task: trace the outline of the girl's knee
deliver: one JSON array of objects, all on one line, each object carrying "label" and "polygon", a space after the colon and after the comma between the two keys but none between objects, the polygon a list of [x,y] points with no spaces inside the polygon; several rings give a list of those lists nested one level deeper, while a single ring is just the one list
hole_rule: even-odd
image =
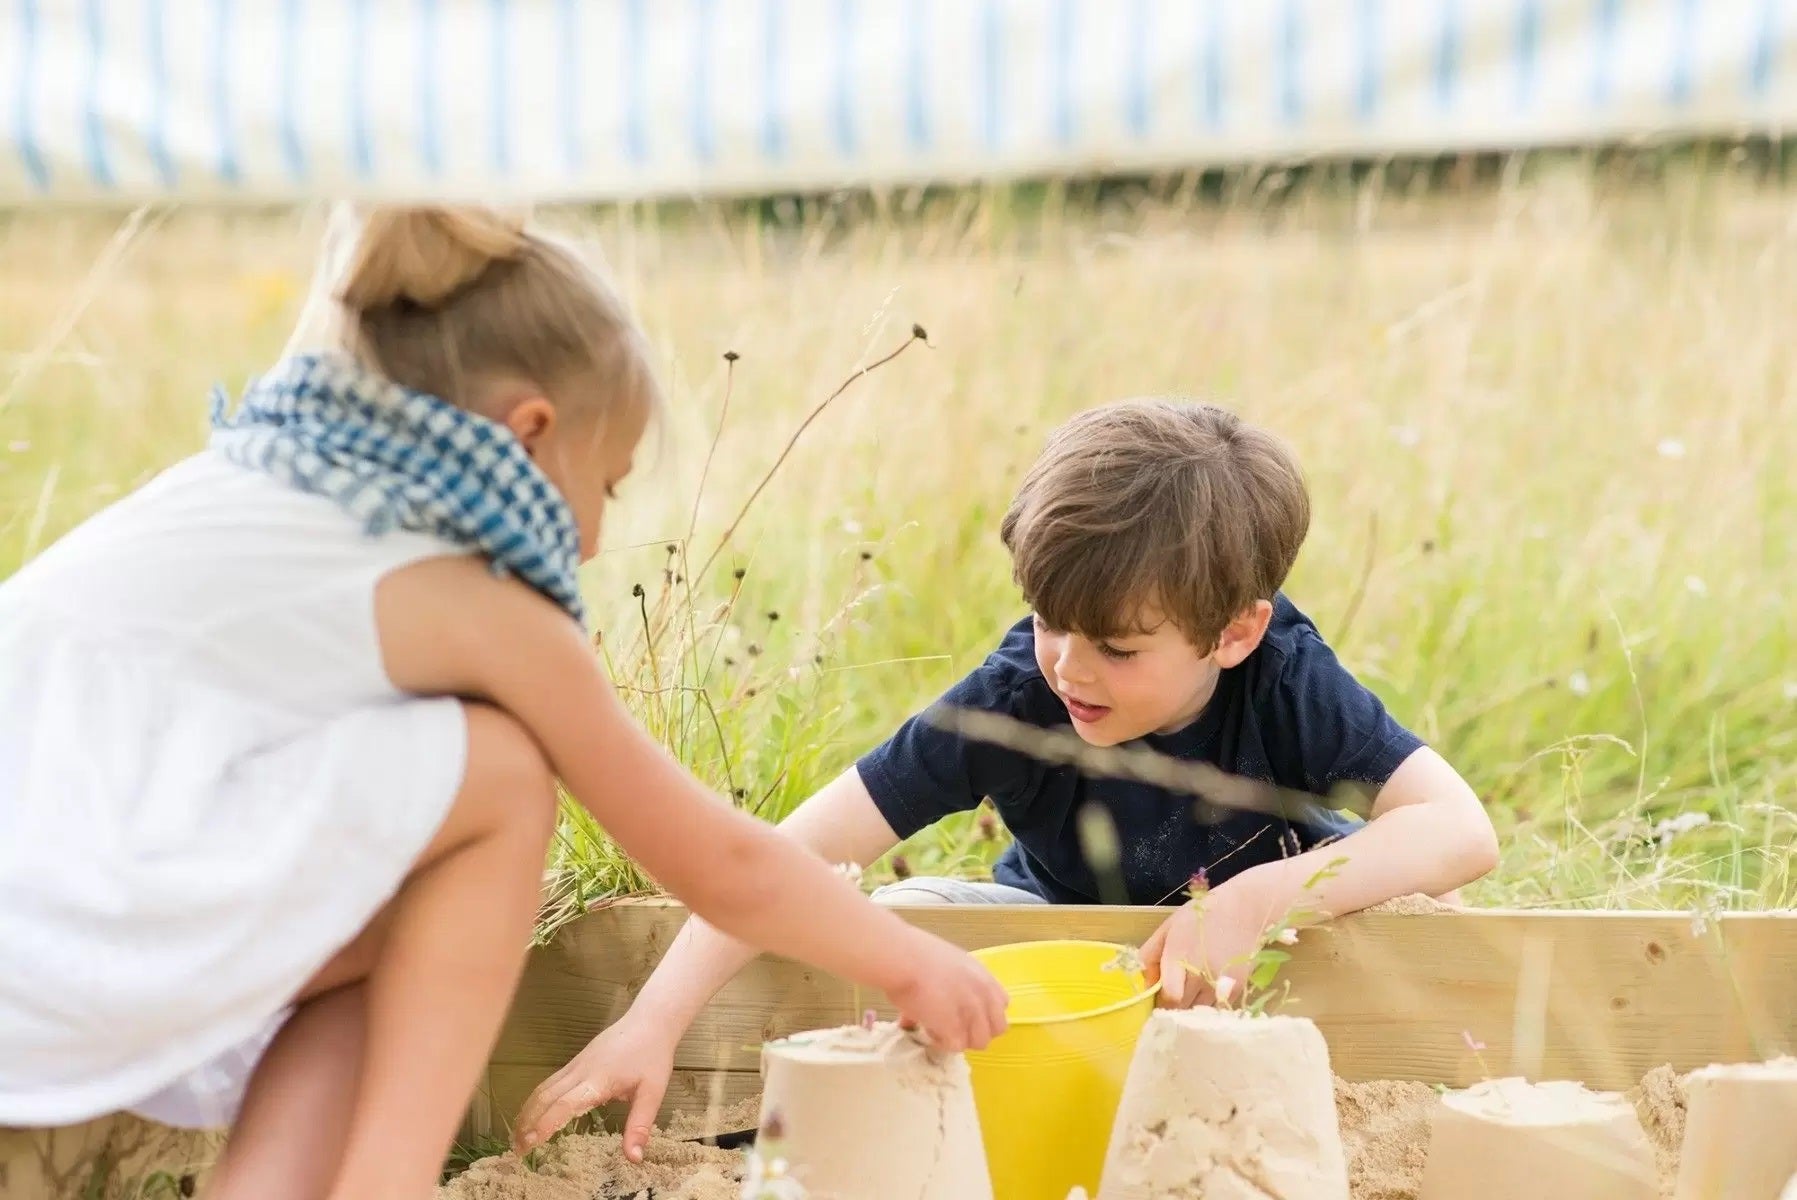
[{"label": "girl's knee", "polygon": [[555,774],[541,748],[521,722],[503,710],[488,705],[472,703],[464,705],[467,728],[467,756],[461,801],[470,801],[496,821],[510,827],[540,831],[545,842],[552,829],[557,807]]}]

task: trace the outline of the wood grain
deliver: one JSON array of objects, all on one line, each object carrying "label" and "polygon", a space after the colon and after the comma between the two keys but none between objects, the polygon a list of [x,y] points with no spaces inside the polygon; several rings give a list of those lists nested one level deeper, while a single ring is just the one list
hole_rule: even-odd
[{"label": "wood grain", "polygon": [[[1683,1069],[1791,1052],[1797,1042],[1797,914],[1734,914],[1698,923],[1689,914],[1479,911],[1441,915],[1360,914],[1305,933],[1285,973],[1292,995],[1284,1010],[1313,1017],[1328,1037],[1335,1069],[1348,1079],[1400,1078],[1462,1086],[1490,1073],[1577,1079],[1602,1089],[1626,1088],[1661,1062]],[[530,958],[517,1002],[496,1047],[489,1079],[490,1121],[508,1121],[529,1091],[624,1011],[679,929],[685,910],[664,902],[619,904],[588,915]],[[737,1096],[756,1076],[761,1041],[801,1030],[851,1021],[879,998],[800,964],[764,955],[726,986],[691,1029],[676,1054],[676,1068],[703,1076],[721,1069],[738,1074],[726,1086]],[[907,919],[967,948],[1049,938],[1085,938],[1138,945],[1169,914],[1163,909],[968,906],[899,910]]]}]

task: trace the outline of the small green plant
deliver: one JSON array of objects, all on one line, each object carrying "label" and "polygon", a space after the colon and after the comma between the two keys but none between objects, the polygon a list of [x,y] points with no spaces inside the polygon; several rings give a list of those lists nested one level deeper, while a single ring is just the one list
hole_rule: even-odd
[{"label": "small green plant", "polygon": [[[1296,944],[1300,926],[1320,920],[1326,914],[1300,901],[1263,930],[1254,949],[1227,961],[1221,971],[1212,971],[1207,965],[1180,962],[1188,973],[1205,981],[1213,991],[1216,1008],[1241,1012],[1250,1016],[1264,1016],[1273,1002],[1282,1002],[1290,995],[1289,981],[1278,980],[1280,972],[1292,956],[1288,948]],[[1204,925],[1204,908],[1210,885],[1202,870],[1194,876],[1187,888],[1188,908],[1199,927],[1202,945]],[[1337,857],[1326,864],[1304,882],[1303,895],[1312,895],[1321,884],[1337,875],[1347,859]]]}]

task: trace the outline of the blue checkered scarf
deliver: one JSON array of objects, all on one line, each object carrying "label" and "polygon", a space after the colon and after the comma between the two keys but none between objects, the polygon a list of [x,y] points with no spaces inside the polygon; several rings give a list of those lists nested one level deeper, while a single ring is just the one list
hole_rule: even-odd
[{"label": "blue checkered scarf", "polygon": [[344,355],[301,355],[284,359],[248,387],[235,415],[227,415],[223,389],[214,392],[211,447],[239,465],[264,471],[299,489],[333,499],[374,536],[398,528],[435,536],[482,552],[498,575],[516,574],[584,623],[584,609],[576,581],[580,538],[572,511],[562,495],[506,427],[430,395],[395,384]]}]

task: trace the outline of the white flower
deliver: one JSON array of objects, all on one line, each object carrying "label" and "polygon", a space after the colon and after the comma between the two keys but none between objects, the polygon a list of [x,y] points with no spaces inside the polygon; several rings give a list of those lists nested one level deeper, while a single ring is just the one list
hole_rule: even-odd
[{"label": "white flower", "polygon": [[1657,452],[1661,457],[1671,460],[1683,459],[1686,454],[1686,446],[1681,440],[1669,437],[1660,440],[1657,445]]},{"label": "white flower", "polygon": [[1654,826],[1653,833],[1663,846],[1681,834],[1711,824],[1711,817],[1706,813],[1693,811],[1678,814],[1659,822]]},{"label": "white flower", "polygon": [[860,865],[850,862],[835,864],[833,869],[851,883],[858,885],[862,882],[863,871]]},{"label": "white flower", "polygon": [[844,518],[841,524],[842,531],[851,536],[859,536],[863,531],[863,527],[860,522],[852,518]]},{"label": "white flower", "polygon": [[1688,575],[1684,582],[1686,590],[1693,595],[1699,597],[1706,596],[1708,591],[1707,585],[1703,579],[1694,575]]},{"label": "white flower", "polygon": [[1296,929],[1288,927],[1279,931],[1275,939],[1280,944],[1288,946],[1296,945],[1298,941],[1298,933]]},{"label": "white flower", "polygon": [[1567,682],[1569,690],[1576,696],[1587,696],[1591,690],[1591,682],[1586,672],[1582,670],[1575,670],[1569,677]]},{"label": "white flower", "polygon": [[1413,448],[1420,444],[1422,437],[1421,431],[1411,425],[1392,426],[1390,432],[1399,445],[1406,448]]},{"label": "white flower", "polygon": [[1217,1006],[1225,1006],[1237,986],[1237,982],[1232,976],[1222,975],[1217,978],[1214,987]]}]

